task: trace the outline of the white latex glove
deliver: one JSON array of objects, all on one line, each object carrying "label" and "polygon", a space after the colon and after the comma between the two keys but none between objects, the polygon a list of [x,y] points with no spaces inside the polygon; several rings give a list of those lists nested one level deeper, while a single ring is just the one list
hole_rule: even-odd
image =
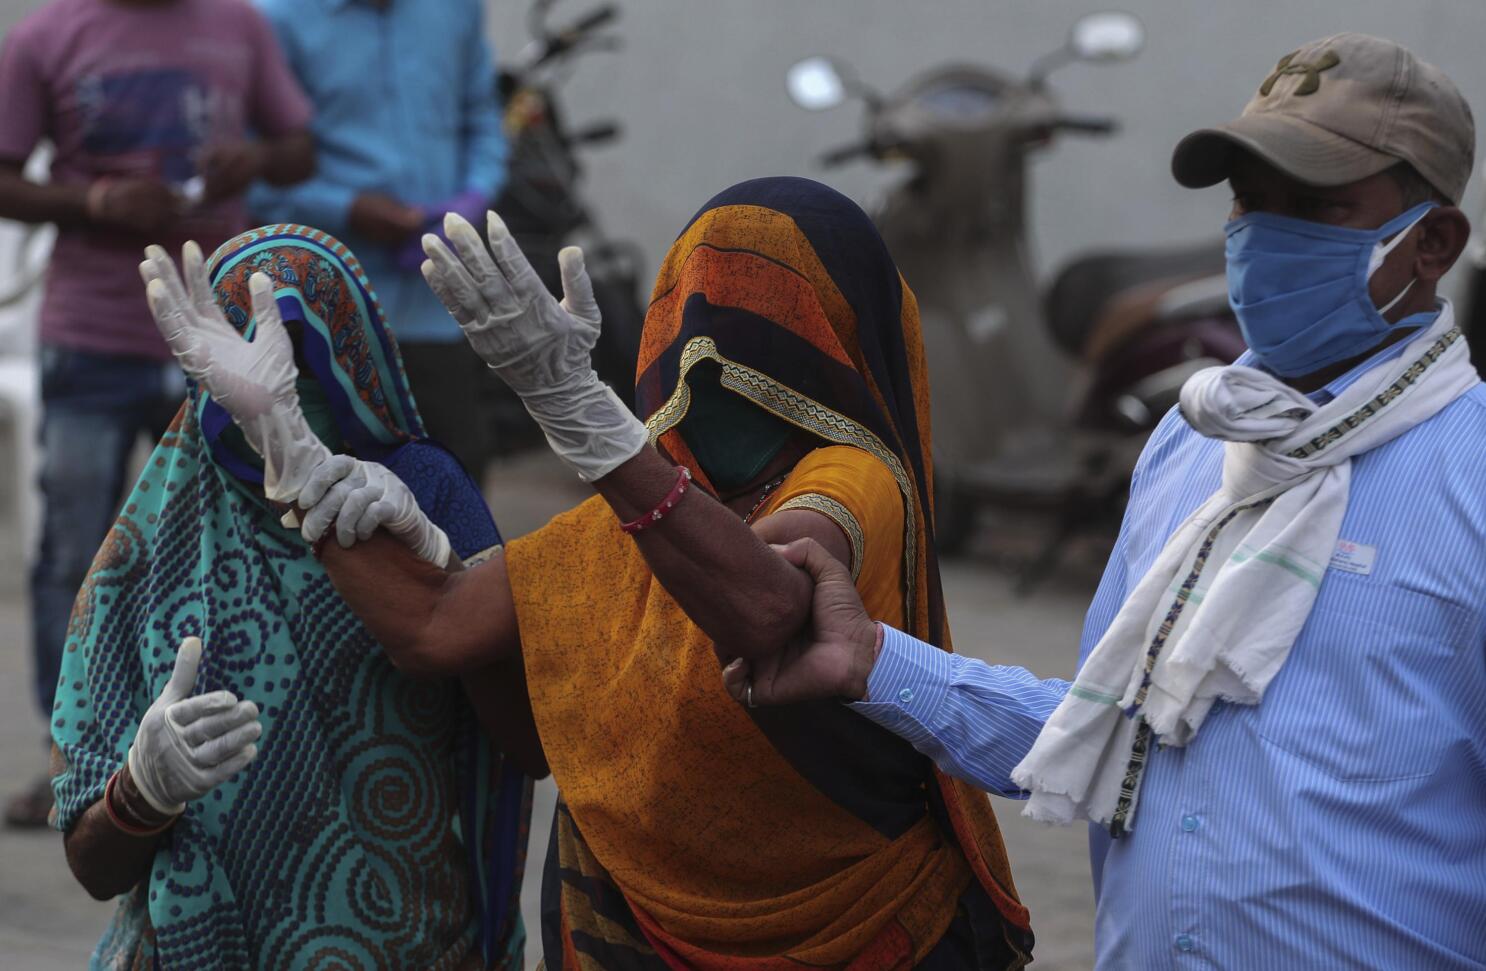
[{"label": "white latex glove", "polygon": [[598,479],[637,454],[649,440],[643,424],[598,377],[592,366],[591,353],[600,331],[600,314],[579,248],[567,247],[558,254],[564,297],[560,303],[548,292],[496,213],[487,212],[489,248],[465,219],[454,213],[446,214],[443,227],[455,251],[432,233],[422,237],[427,259],[421,266],[424,278],[462,328],[472,347],[521,398],[555,452],[587,482]]},{"label": "white latex glove", "polygon": [[187,374],[201,384],[241,427],[250,445],[264,458],[264,494],[273,501],[294,502],[311,471],[333,454],[311,430],[300,409],[295,383],[298,376],[291,345],[275,300],[269,277],[255,272],[248,283],[257,328],[254,340],[248,343],[224,318],[210,285],[200,247],[190,241],[183,247],[184,285],[169,255],[159,245],[146,248],[146,259],[140,266],[148,301],[159,330]]},{"label": "white latex glove", "polygon": [[345,548],[370,538],[379,527],[387,529],[420,557],[442,569],[449,561],[451,546],[446,534],[422,512],[410,490],[394,473],[378,463],[362,461],[347,455],[336,455],[314,469],[299,496],[299,505],[305,509],[301,531],[302,537],[313,545],[334,522],[338,544]]},{"label": "white latex glove", "polygon": [[177,815],[183,811],[186,803],[198,799],[248,765],[257,755],[256,741],[263,731],[254,702],[240,700],[227,690],[191,697],[202,650],[201,640],[191,636],[181,643],[171,678],[145,714],[128,753],[129,770],[137,788],[151,806],[162,814]]}]

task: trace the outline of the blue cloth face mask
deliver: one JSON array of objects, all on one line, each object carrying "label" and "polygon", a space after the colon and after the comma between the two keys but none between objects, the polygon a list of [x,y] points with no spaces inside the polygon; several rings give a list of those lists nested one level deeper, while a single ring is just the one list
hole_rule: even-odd
[{"label": "blue cloth face mask", "polygon": [[1253,213],[1231,221],[1225,226],[1227,268],[1230,302],[1246,342],[1265,367],[1283,377],[1299,377],[1360,355],[1381,343],[1395,329],[1421,326],[1414,316],[1391,325],[1383,316],[1405,297],[1414,281],[1382,308],[1376,307],[1369,292],[1369,280],[1389,254],[1436,204],[1431,202],[1416,206],[1375,230],[1345,228],[1264,213]]}]

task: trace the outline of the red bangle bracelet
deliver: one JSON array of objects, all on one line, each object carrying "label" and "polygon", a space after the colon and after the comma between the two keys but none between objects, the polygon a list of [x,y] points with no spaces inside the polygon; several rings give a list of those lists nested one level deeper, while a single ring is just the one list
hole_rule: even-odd
[{"label": "red bangle bracelet", "polygon": [[689,469],[678,465],[676,482],[665,498],[650,512],[633,521],[621,524],[622,531],[632,535],[653,527],[670,513],[689,489],[692,479]]},{"label": "red bangle bracelet", "polygon": [[113,825],[128,835],[135,837],[149,837],[159,835],[174,825],[179,817],[172,817],[159,827],[153,828],[147,828],[125,821],[113,806],[113,796],[118,775],[116,771],[107,782],[103,799],[106,813]]}]

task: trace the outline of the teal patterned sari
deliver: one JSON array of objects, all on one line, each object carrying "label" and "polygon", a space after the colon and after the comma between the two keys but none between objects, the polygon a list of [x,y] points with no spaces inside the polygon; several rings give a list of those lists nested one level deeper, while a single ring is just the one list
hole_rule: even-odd
[{"label": "teal patterned sari", "polygon": [[[71,618],[52,729],[64,768],[54,780],[58,829],[66,830],[98,799],[126,753],[140,719],[169,676],[180,640],[194,634],[206,645],[196,691],[227,689],[260,705],[264,727],[256,762],[190,807],[161,844],[148,878],[125,898],[93,961],[93,967],[185,969],[443,969],[521,966],[524,935],[518,908],[531,784],[487,747],[458,683],[403,677],[347,607],[298,533],[284,528],[261,494],[262,466],[220,407],[194,384],[182,412],[158,445],[92,566]],[[218,249],[208,265],[219,301],[233,326],[253,336],[247,280],[254,271],[268,272],[299,353],[302,380],[312,378],[344,449],[392,468],[466,559],[501,542],[477,488],[449,453],[427,442],[393,341],[362,270],[343,244],[304,226],[272,226],[246,233]]]}]

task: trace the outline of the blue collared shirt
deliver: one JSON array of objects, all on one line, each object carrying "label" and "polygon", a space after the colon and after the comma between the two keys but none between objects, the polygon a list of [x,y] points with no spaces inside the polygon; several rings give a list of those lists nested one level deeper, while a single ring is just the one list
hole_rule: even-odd
[{"label": "blue collared shirt", "polygon": [[[1134,833],[1118,841],[1091,827],[1091,855],[1098,903],[1095,935],[1099,969],[1486,969],[1486,389],[1479,385],[1414,430],[1353,460],[1350,498],[1338,548],[1307,623],[1259,706],[1218,704],[1188,748],[1156,749],[1148,766]],[[947,654],[890,630],[859,711],[906,738],[945,769],[996,793],[1018,795],[1008,777],[1069,685]],[[1124,525],[1086,622],[1080,657],[1085,659],[1176,527],[1220,485],[1222,444],[1200,437],[1173,412],[1157,428],[1137,468]],[[1378,355],[1317,394],[1323,401],[1399,350]]]},{"label": "blue collared shirt", "polygon": [[484,38],[482,5],[476,0],[393,0],[384,9],[364,0],[256,0],[273,25],[292,68],[314,104],[318,167],[312,179],[289,188],[254,187],[249,206],[264,221],[304,223],[327,231],[344,241],[360,260],[400,341],[450,342],[463,339],[460,330],[417,272],[398,269],[392,250],[351,234],[347,222],[352,200],[362,192],[381,192],[409,204],[434,207],[465,191],[476,191],[493,200],[504,181],[506,152],[491,57]]}]

